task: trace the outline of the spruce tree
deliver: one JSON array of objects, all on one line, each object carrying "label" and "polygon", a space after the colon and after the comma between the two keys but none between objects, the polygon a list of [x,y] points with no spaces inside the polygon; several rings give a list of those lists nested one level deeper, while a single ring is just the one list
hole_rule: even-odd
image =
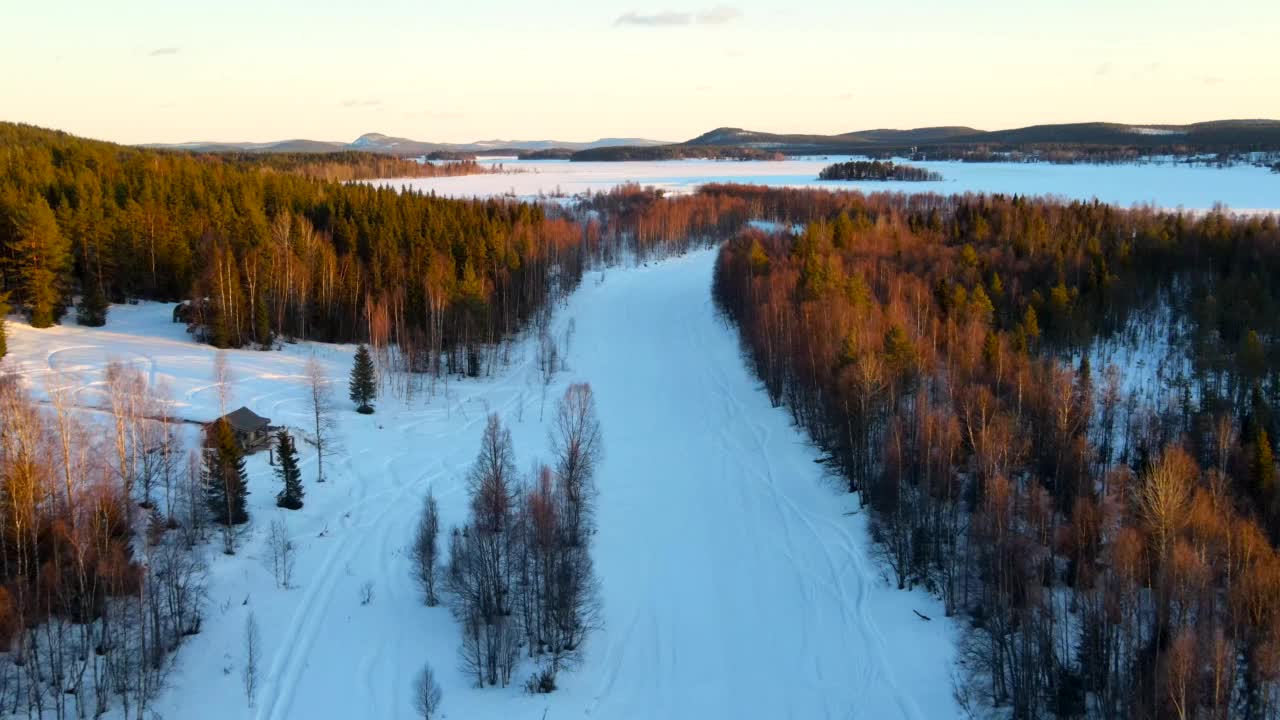
[{"label": "spruce tree", "polygon": [[1251,472],[1255,489],[1259,496],[1259,500],[1264,503],[1271,502],[1274,489],[1274,480],[1275,472],[1273,452],[1268,434],[1264,429],[1259,428],[1256,433],[1251,461]]},{"label": "spruce tree", "polygon": [[1033,345],[1040,335],[1040,330],[1037,313],[1032,306],[1028,305],[1024,314],[1022,325],[1023,332],[1029,345]]},{"label": "spruce tree", "polygon": [[70,265],[69,244],[60,231],[53,212],[43,197],[38,197],[20,208],[16,221],[17,239],[17,277],[22,300],[26,306],[31,326],[46,329],[59,320],[65,310],[61,285],[63,274]]},{"label": "spruce tree", "polygon": [[994,317],[995,309],[989,297],[980,283],[974,289],[969,301],[973,315],[981,320],[985,323],[990,323]]},{"label": "spruce tree", "polygon": [[366,346],[362,344],[357,349],[350,377],[349,392],[350,399],[358,405],[357,411],[363,414],[370,414],[374,412],[371,402],[376,396],[375,372],[371,356]]},{"label": "spruce tree", "polygon": [[206,496],[213,522],[226,527],[247,522],[248,516],[246,507],[247,483],[243,455],[230,425],[224,420],[218,420],[211,430],[210,445],[205,454]]},{"label": "spruce tree", "polygon": [[303,506],[303,497],[304,493],[296,448],[291,436],[286,430],[282,429],[277,433],[277,451],[279,462],[275,470],[276,476],[283,483],[283,488],[277,495],[277,506],[295,511]]},{"label": "spruce tree", "polygon": [[84,326],[98,327],[105,326],[108,309],[108,302],[100,282],[95,279],[88,282],[85,292],[77,311],[77,323]]},{"label": "spruce tree", "polygon": [[254,304],[254,332],[256,341],[260,350],[270,350],[272,346],[272,337],[267,306],[264,295],[259,293]]}]

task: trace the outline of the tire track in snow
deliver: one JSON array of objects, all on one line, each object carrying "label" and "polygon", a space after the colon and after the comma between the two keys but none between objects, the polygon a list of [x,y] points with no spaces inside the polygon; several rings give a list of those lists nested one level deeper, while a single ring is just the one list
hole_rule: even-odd
[{"label": "tire track in snow", "polygon": [[[748,476],[761,476],[778,509],[785,509],[806,528],[812,541],[824,555],[828,577],[809,575],[831,594],[844,620],[844,627],[854,630],[864,639],[864,647],[872,651],[867,655],[875,664],[873,675],[868,667],[863,682],[869,686],[877,680],[887,683],[902,717],[919,719],[923,717],[915,701],[902,690],[886,660],[888,649],[883,635],[867,607],[868,583],[875,582],[876,576],[868,572],[863,563],[861,545],[855,543],[847,528],[824,517],[814,516],[799,507],[787,493],[779,490],[768,446],[771,430],[751,420],[752,415],[732,390],[726,376],[729,360],[716,359],[705,332],[694,331],[689,315],[685,315],[685,334],[699,345],[699,355],[704,358],[712,357],[712,361],[702,363],[704,374],[712,380],[719,396],[731,406],[733,411],[729,416],[742,419],[741,425],[751,434],[754,448],[744,447],[735,436],[721,426],[719,435],[739,447],[742,452],[734,457],[754,456],[763,461],[763,473],[740,463]],[[845,562],[837,562],[827,536],[815,527],[815,520],[828,525],[841,539],[840,546]],[[786,531],[787,557],[794,558],[795,541],[790,531],[791,522],[781,524]],[[849,569],[853,569],[856,579],[853,597],[848,592]],[[705,311],[715,314],[713,304],[707,299]],[[850,605],[857,617],[849,616]],[[802,640],[807,644],[807,632]],[[796,570],[804,565],[796,563]]]},{"label": "tire track in snow", "polygon": [[[371,496],[362,495],[354,509],[363,509],[369,501],[389,495],[394,495],[370,523],[350,524],[344,528],[343,537],[355,533],[358,539],[354,542],[343,542],[341,537],[332,537],[335,547],[330,550],[320,568],[316,579],[310,584],[272,665],[264,691],[267,701],[259,704],[258,720],[284,720],[290,716],[293,697],[302,674],[310,658],[311,649],[322,630],[326,612],[330,606],[343,571],[353,556],[361,550],[368,541],[369,534],[358,532],[368,527],[382,527],[384,519],[398,509],[410,486],[406,484],[395,486],[395,490],[375,494]],[[346,476],[363,489],[369,484],[356,474],[349,472]],[[402,452],[385,459],[384,468],[406,454]],[[348,470],[352,470],[352,461],[349,456],[343,464]]]}]

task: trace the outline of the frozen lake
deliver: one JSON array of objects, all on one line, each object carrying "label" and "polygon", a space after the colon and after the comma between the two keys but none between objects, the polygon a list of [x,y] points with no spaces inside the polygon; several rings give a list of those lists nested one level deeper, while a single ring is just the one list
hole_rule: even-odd
[{"label": "frozen lake", "polygon": [[956,193],[975,192],[1056,196],[1074,199],[1092,199],[1127,207],[1138,203],[1193,210],[1209,209],[1220,203],[1238,211],[1280,210],[1280,175],[1260,167],[1240,166],[1224,169],[1168,163],[1121,165],[1057,165],[1045,163],[965,163],[948,161],[909,163],[942,173],[942,182],[848,182],[816,180],[820,168],[848,158],[835,156],[774,161],[730,161],[696,160],[640,162],[576,162],[549,160],[490,159],[483,162],[502,165],[518,172],[469,176],[379,180],[379,184],[404,185],[450,197],[482,197],[512,195],[528,199],[543,195],[573,195],[589,191],[601,191],[629,181],[674,192],[690,192],[705,183],[734,182],[774,186],[858,189],[867,192],[879,191]]}]

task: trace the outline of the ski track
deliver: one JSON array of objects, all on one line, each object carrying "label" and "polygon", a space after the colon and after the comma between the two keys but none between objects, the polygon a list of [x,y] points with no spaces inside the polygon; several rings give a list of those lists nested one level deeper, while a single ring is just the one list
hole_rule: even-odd
[{"label": "ski track", "polygon": [[[249,458],[251,523],[234,558],[209,545],[211,600],[203,630],[179,651],[171,686],[154,706],[163,717],[274,720],[362,717],[415,718],[409,694],[422,663],[430,661],[444,690],[444,716],[450,718],[839,718],[866,717],[915,720],[958,716],[949,692],[954,629],[931,597],[889,589],[869,551],[864,515],[848,516],[856,501],[831,477],[784,408],[774,408],[744,363],[735,330],[718,317],[709,296],[714,250],[589,277],[557,312],[558,329],[572,319],[577,327],[565,370],[548,390],[544,418],[539,420],[542,389],[529,339],[515,345],[512,364],[484,380],[450,380],[408,403],[383,395],[374,416],[358,416],[345,403],[345,380],[353,347],[301,344],[270,353],[229,351],[234,406],[244,404],[309,438],[304,363],[314,353],[334,380],[342,453],[325,462],[328,483],[315,483],[314,447],[299,442],[307,504],[296,514],[274,508],[275,482],[263,452]],[[468,511],[465,479],[489,411],[497,412],[512,431],[520,473],[549,458],[548,429],[564,386],[581,380],[593,384],[604,434],[594,555],[602,587],[603,628],[589,637],[584,665],[559,676],[560,689],[551,696],[528,696],[519,688],[534,668],[526,661],[506,689],[475,689],[457,668],[458,628],[445,607],[426,608],[410,574],[408,550],[425,490],[432,485],[441,508],[442,542]],[[164,382],[193,419],[217,416],[217,394],[210,379],[214,354],[168,323],[169,304],[113,308],[107,329],[58,328],[39,332],[11,322],[9,364],[28,376],[38,397],[46,375],[95,389],[112,357],[148,364],[151,383]],[[249,610],[258,617],[264,653],[256,703],[249,709],[239,683],[244,625]],[[298,549],[292,587],[279,590],[271,576],[265,539],[275,518],[283,518]],[[358,588],[373,581],[374,601],[362,607]],[[937,618],[929,624],[914,618],[913,607]]]}]

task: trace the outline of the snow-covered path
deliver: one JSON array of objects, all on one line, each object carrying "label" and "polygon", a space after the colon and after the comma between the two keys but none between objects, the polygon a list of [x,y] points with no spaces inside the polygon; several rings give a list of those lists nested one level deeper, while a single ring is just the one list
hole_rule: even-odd
[{"label": "snow-covered path", "polygon": [[[444,688],[445,718],[764,718],[955,718],[950,691],[953,628],[928,596],[889,589],[868,552],[864,515],[815,460],[818,455],[781,409],[772,407],[741,359],[735,331],[717,318],[709,297],[713,250],[646,266],[590,275],[556,315],[560,327],[575,323],[567,368],[548,393],[547,418],[566,383],[586,381],[594,388],[604,435],[595,558],[601,582],[605,629],[589,638],[585,665],[560,677],[561,689],[551,696],[527,696],[519,687],[532,670],[526,663],[508,689],[475,689],[456,667],[457,627],[445,608],[424,608],[405,553],[426,488],[435,486],[445,527],[465,521],[464,475],[475,454],[486,413],[495,410],[512,429],[521,471],[548,457],[547,424],[539,421],[540,386],[531,350],[518,345],[510,367],[493,380],[455,382],[408,402],[384,395],[374,416],[357,416],[344,400],[352,347],[300,343],[277,353],[229,351],[234,400],[302,433],[308,425],[302,365],[312,352],[325,363],[337,387],[342,454],[329,466],[330,483],[315,484],[311,448],[300,442],[307,495],[304,509],[291,513],[274,507],[275,481],[263,453],[249,458],[251,523],[238,555],[226,558],[210,543],[210,599],[203,631],[181,648],[170,686],[154,708],[164,717],[257,719],[412,718],[412,678],[430,660]],[[38,396],[46,377],[80,386],[77,402],[96,404],[106,360],[129,361],[171,388],[183,416],[206,420],[217,415],[217,394],[210,384],[213,350],[196,344],[169,320],[170,305],[114,307],[106,329],[63,327],[38,332],[12,321],[7,368],[27,375]],[[299,551],[292,589],[275,587],[264,541],[275,519],[285,520]],[[245,620],[251,610],[260,624],[264,657],[256,703],[249,709],[240,684]],[[361,586],[372,582],[373,602],[361,605]]]},{"label": "snow-covered path", "polygon": [[572,370],[593,384],[606,436],[606,461],[601,469],[597,564],[603,578],[608,629],[590,654],[599,702],[593,714],[601,717],[732,718],[932,718],[952,716],[948,624],[920,621],[910,609],[940,616],[928,597],[888,590],[869,556],[862,518],[845,515],[857,505],[813,462],[817,455],[781,409],[773,409],[742,361],[735,333],[716,316],[708,293],[714,253],[703,252],[643,268],[610,274],[603,285],[584,289],[571,308],[580,336]]}]

